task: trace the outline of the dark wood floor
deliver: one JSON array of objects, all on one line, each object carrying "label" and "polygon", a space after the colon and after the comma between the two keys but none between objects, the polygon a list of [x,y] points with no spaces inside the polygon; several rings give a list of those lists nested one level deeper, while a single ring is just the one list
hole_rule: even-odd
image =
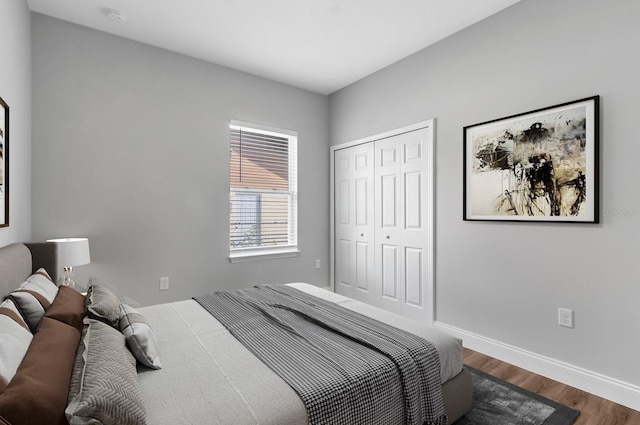
[{"label": "dark wood floor", "polygon": [[485,355],[465,348],[464,363],[468,365],[545,397],[573,408],[581,412],[573,425],[640,425],[640,412],[628,408],[588,393],[563,384]]}]

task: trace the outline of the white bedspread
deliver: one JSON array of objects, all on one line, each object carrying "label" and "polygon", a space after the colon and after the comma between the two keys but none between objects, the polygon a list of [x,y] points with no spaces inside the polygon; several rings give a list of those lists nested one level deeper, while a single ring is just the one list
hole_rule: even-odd
[{"label": "white bedspread", "polygon": [[[192,425],[225,424],[306,425],[308,421],[304,406],[298,396],[288,385],[237,341],[218,321],[192,299],[178,302],[139,308],[156,334],[163,368],[159,370],[140,370],[139,379],[147,410],[148,424],[153,425],[185,424]],[[432,342],[438,351],[441,364],[441,378],[444,383],[462,370],[462,344],[460,340],[431,327],[363,303],[342,296],[308,284],[295,283],[289,285],[318,297],[338,303],[344,307],[416,334]]]}]

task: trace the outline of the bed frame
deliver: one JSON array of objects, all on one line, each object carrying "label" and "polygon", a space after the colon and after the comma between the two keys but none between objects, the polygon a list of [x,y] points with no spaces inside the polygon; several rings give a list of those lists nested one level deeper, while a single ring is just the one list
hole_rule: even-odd
[{"label": "bed frame", "polygon": [[[36,243],[16,243],[0,248],[0,300],[19,285],[40,267],[44,267],[51,276],[55,282],[58,276],[57,255],[57,247],[56,243],[38,242]],[[449,418],[450,425],[470,409],[472,400],[472,391],[471,374],[467,369],[463,369],[459,374],[443,384],[443,395],[445,406],[445,410]]]},{"label": "bed frame", "polygon": [[0,298],[5,296],[19,285],[33,273],[41,267],[45,268],[52,278],[55,283],[58,277],[57,270],[57,247],[56,243],[40,242],[33,243],[16,243],[0,248]]}]

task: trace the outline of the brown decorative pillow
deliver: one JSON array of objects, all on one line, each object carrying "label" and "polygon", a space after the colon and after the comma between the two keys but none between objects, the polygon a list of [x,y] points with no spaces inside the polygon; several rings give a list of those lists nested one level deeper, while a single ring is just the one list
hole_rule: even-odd
[{"label": "brown decorative pillow", "polygon": [[55,299],[45,314],[45,317],[49,317],[67,324],[76,328],[80,332],[82,332],[83,326],[83,319],[85,315],[85,297],[75,290],[67,286],[61,286]]},{"label": "brown decorative pillow", "polygon": [[64,412],[67,402],[67,396],[75,354],[80,340],[80,332],[71,326],[50,318],[44,317],[20,366],[5,390],[0,396],[0,420],[13,425],[48,424],[58,424],[64,420]]}]

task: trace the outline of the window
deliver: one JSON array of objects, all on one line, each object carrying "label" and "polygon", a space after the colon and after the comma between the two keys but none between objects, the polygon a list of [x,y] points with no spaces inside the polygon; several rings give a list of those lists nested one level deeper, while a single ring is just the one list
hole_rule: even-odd
[{"label": "window", "polygon": [[231,261],[240,261],[274,255],[288,256],[297,254],[297,138],[296,133],[232,121],[230,125],[230,257]]},{"label": "window", "polygon": [[260,220],[260,194],[241,192],[237,192],[232,197],[232,206],[233,216],[231,224],[233,230],[231,234],[231,248],[237,248],[259,246]]}]

